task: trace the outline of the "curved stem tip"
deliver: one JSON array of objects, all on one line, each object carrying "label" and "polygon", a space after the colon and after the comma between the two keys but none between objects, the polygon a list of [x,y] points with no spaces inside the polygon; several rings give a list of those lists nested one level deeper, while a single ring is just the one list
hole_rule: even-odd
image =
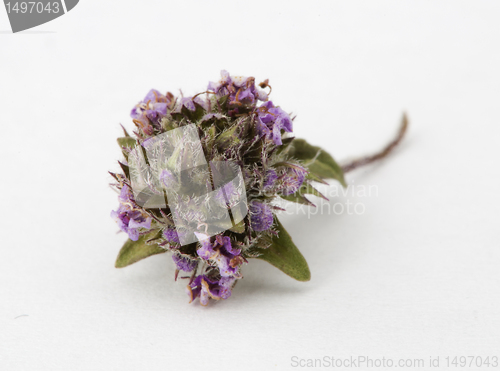
[{"label": "curved stem tip", "polygon": [[407,130],[408,124],[408,116],[404,112],[400,127],[396,137],[389,143],[379,152],[373,155],[360,158],[341,166],[344,173],[351,171],[358,168],[369,164],[384,158],[391,153],[396,146],[400,143],[404,136]]}]

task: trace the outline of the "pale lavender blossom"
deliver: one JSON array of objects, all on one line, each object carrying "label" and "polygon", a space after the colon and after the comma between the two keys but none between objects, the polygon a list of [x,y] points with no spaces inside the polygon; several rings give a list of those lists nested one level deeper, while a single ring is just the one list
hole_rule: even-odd
[{"label": "pale lavender blossom", "polygon": [[287,196],[297,192],[302,185],[305,179],[308,172],[305,168],[296,165],[293,167],[289,168],[285,174],[280,177],[282,190],[283,195]]},{"label": "pale lavender blossom", "polygon": [[126,184],[122,189],[119,197],[120,205],[117,211],[111,211],[111,216],[117,223],[122,231],[126,232],[131,240],[137,241],[139,237],[139,230],[143,229],[147,230],[151,228],[151,217],[145,215],[139,210],[132,208],[133,202],[132,193]]},{"label": "pale lavender blossom", "polygon": [[271,138],[276,145],[282,145],[281,130],[288,132],[292,132],[293,128],[293,123],[289,115],[279,107],[275,107],[272,101],[267,101],[258,108],[258,128],[260,135],[264,136],[270,140]]},{"label": "pale lavender blossom", "polygon": [[172,258],[174,262],[176,265],[177,269],[187,272],[190,272],[194,270],[197,265],[197,261],[185,256],[175,253],[173,253]]},{"label": "pale lavender blossom", "polygon": [[265,203],[259,202],[254,200],[249,204],[249,208],[251,224],[253,230],[258,231],[263,231],[268,230],[272,226],[273,222],[273,214],[271,208]]}]

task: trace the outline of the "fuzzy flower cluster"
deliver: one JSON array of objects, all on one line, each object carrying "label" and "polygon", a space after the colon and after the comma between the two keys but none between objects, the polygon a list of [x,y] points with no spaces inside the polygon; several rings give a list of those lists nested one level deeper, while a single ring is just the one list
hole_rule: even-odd
[{"label": "fuzzy flower cluster", "polygon": [[[124,157],[120,163],[123,173],[113,175],[117,183],[113,184],[119,191],[119,208],[111,213],[120,228],[132,240],[170,252],[176,268],[175,279],[185,279],[187,283],[186,291],[191,301],[198,299],[203,306],[211,300],[228,299],[236,282],[242,278],[241,267],[257,255],[257,251],[268,247],[272,238],[277,234],[275,212],[280,209],[275,202],[280,197],[285,198],[298,192],[306,181],[309,170],[287,154],[287,148],[292,140],[293,120],[287,112],[269,98],[270,87],[267,80],[257,86],[253,77],[236,77],[222,70],[220,81],[208,83],[207,90],[191,97],[175,96],[169,92],[165,94],[153,89],[132,110],[130,115],[136,128],[131,136],[125,130],[125,137],[119,139]],[[134,148],[147,148],[157,136],[188,125],[195,125],[206,161],[228,161],[237,165],[241,172],[245,190],[246,216],[231,228],[215,235],[207,233],[207,227],[201,220],[195,207],[182,215],[196,230],[197,242],[181,244],[183,231],[176,228],[174,204],[168,202],[161,206],[140,202],[141,195],[134,193],[129,156]],[[167,190],[188,187],[182,191],[187,195],[195,185],[204,186],[211,176],[195,171],[181,173],[183,178],[174,173],[167,165],[159,171],[158,183]],[[230,184],[214,199],[227,200],[238,196],[238,188]]]}]

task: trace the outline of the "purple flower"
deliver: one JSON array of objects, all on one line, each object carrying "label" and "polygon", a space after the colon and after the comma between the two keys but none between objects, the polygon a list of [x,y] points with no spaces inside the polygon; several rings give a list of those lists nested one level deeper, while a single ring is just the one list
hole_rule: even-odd
[{"label": "purple flower", "polygon": [[120,191],[119,199],[120,203],[126,203],[130,202],[133,198],[132,192],[130,188],[126,185],[124,185]]},{"label": "purple flower", "polygon": [[231,293],[232,287],[236,279],[235,277],[222,277],[219,281],[219,294],[222,299],[226,299],[230,297]]},{"label": "purple flower", "polygon": [[148,109],[156,111],[160,114],[165,115],[167,107],[171,102],[171,94],[168,92],[167,96],[163,95],[158,91],[152,88],[147,94],[144,99],[140,102],[132,109],[131,113],[131,117],[135,119],[139,118],[143,114],[146,109]]},{"label": "purple flower", "polygon": [[173,173],[166,169],[164,169],[160,175],[160,179],[163,184],[168,188],[173,190],[177,190],[179,186],[179,182],[178,179]]},{"label": "purple flower", "polygon": [[[164,95],[153,88],[135,105],[130,114],[136,127],[133,133],[146,161],[134,161],[130,147],[122,147],[124,157],[130,160],[129,166],[123,163],[121,174],[111,173],[121,189],[119,197],[119,208],[110,214],[133,241],[145,239],[151,233],[157,235],[150,242],[172,253],[172,259],[176,266],[175,277],[176,281],[180,271],[191,272],[187,289],[191,299],[199,298],[202,305],[207,305],[211,298],[217,300],[230,298],[235,281],[242,277],[241,267],[253,253],[243,249],[252,247],[258,239],[277,235],[274,214],[280,208],[269,202],[276,197],[299,201],[294,197],[285,197],[302,192],[308,171],[291,153],[282,150],[294,126],[289,114],[269,100],[268,94],[271,90],[268,80],[256,85],[254,77],[232,76],[226,71],[221,71],[220,81],[209,83],[208,90],[186,97],[181,93],[175,98],[170,92]],[[141,195],[152,209],[144,209],[134,198],[144,189]],[[164,190],[169,192],[160,209],[156,202]],[[199,167],[191,164],[199,153],[205,160]],[[239,221],[233,228],[222,221],[228,214],[233,222]],[[217,166],[218,162],[235,164],[227,169]],[[174,140],[167,141],[172,133]]]},{"label": "purple flower", "polygon": [[233,76],[232,78],[234,87],[238,88],[235,94],[231,96],[232,100],[241,101],[247,100],[250,104],[257,100],[263,101],[267,101],[268,97],[267,93],[259,89],[255,85],[255,80],[253,77],[249,77]]},{"label": "purple flower", "polygon": [[[208,86],[208,90],[214,91],[218,97],[230,94],[229,101],[232,106],[239,106],[243,104],[248,105],[253,105],[258,100],[265,101],[269,98],[266,93],[255,86],[255,80],[253,77],[231,76],[224,69],[221,73],[221,78],[218,83],[210,82]],[[235,114],[238,111],[234,111]]]},{"label": "purple flower", "polygon": [[200,304],[206,306],[210,298],[217,300],[230,298],[231,294],[231,289],[234,283],[235,279],[234,277],[223,277],[218,281],[210,278],[205,275],[199,275],[194,279],[192,283],[188,285],[186,290],[191,302],[198,297],[200,298]]},{"label": "purple flower", "polygon": [[[217,235],[217,236],[200,240],[200,246],[197,250],[198,256],[205,260],[211,260],[217,263],[221,277],[239,277],[238,268],[243,262],[243,258],[240,257],[241,250],[232,247],[231,240],[228,236]],[[200,238],[200,234],[196,235]]]},{"label": "purple flower", "polygon": [[236,256],[240,254],[241,250],[232,247],[231,241],[230,237],[226,236],[218,235],[214,237],[218,245],[223,249],[223,253],[233,255],[231,256]]},{"label": "purple flower", "polygon": [[111,211],[111,216],[118,224],[121,230],[127,233],[130,239],[134,241],[137,241],[139,237],[139,229],[143,228],[146,229],[151,229],[151,217],[143,215],[142,211],[133,208],[134,203],[132,194],[128,186],[124,185],[119,196],[120,205],[117,211]]},{"label": "purple flower", "polygon": [[177,267],[177,269],[187,272],[191,272],[196,266],[198,261],[190,259],[189,257],[183,256],[179,254],[173,253],[172,258],[175,263]]},{"label": "purple flower", "polygon": [[191,111],[195,111],[196,109],[192,97],[183,97],[185,98],[181,98],[180,102],[179,111],[182,107],[183,106],[187,108],[187,109]]},{"label": "purple flower", "polygon": [[148,135],[153,135],[153,129],[149,123],[150,121],[159,128],[161,119],[166,115],[168,105],[171,103],[172,95],[169,93],[165,96],[155,89],[151,89],[142,101],[137,104],[131,111],[130,115],[136,124]]},{"label": "purple flower", "polygon": [[160,119],[166,115],[167,107],[167,103],[153,103],[151,109],[145,110],[145,114],[148,119],[154,123],[157,124],[162,120]]},{"label": "purple flower", "polygon": [[163,100],[160,98],[164,97],[159,91],[155,89],[151,89],[147,94],[143,100],[142,102],[144,103],[148,103],[149,101],[154,102]]},{"label": "purple flower", "polygon": [[133,120],[133,121],[142,131],[148,135],[152,135],[154,130],[153,126],[150,125],[149,120],[144,114],[138,114]]},{"label": "purple flower", "polygon": [[213,91],[220,97],[226,95],[230,93],[229,88],[229,87],[232,82],[231,78],[228,72],[222,69],[221,74],[221,78],[218,83],[210,82],[209,82],[207,90]]},{"label": "purple flower", "polygon": [[275,184],[277,179],[278,179],[278,176],[275,170],[271,169],[270,169],[266,171],[266,174],[263,186],[264,186],[264,189],[268,188],[272,188]]},{"label": "purple flower", "polygon": [[213,247],[212,243],[209,237],[205,235],[201,236],[201,234],[196,234],[198,238],[201,238],[206,237],[205,239],[201,239],[200,242],[201,247],[197,249],[197,252],[200,257],[206,260],[210,259],[214,256],[215,256],[216,252]]},{"label": "purple flower", "polygon": [[253,230],[257,231],[261,231],[268,230],[272,226],[273,222],[273,214],[271,208],[267,204],[260,202],[256,201],[252,201],[249,206],[250,218],[251,226]]},{"label": "purple flower", "polygon": [[163,234],[164,238],[170,243],[173,243],[180,244],[180,242],[178,234],[176,230],[172,228],[168,227],[164,229]]},{"label": "purple flower", "polygon": [[200,303],[205,306],[208,304],[209,297],[216,300],[220,300],[219,287],[218,282],[210,279],[205,275],[199,275],[194,279],[192,283],[187,286],[187,292],[190,297],[190,302],[192,302],[196,297],[200,297]]},{"label": "purple flower", "polygon": [[176,113],[181,112],[182,108],[185,107],[190,111],[194,112],[195,110],[196,112],[196,107],[195,103],[200,106],[205,110],[207,110],[208,106],[206,100],[203,99],[198,96],[194,97],[184,97],[180,99],[180,101],[175,110]]},{"label": "purple flower", "polygon": [[237,203],[240,198],[240,190],[234,186],[233,182],[228,182],[218,189],[215,198],[220,204],[225,205],[227,203],[232,207]]},{"label": "purple flower", "polygon": [[300,167],[296,164],[293,168],[289,168],[285,174],[281,178],[282,184],[281,186],[283,195],[287,196],[297,192],[303,183],[308,172],[305,168]]},{"label": "purple flower", "polygon": [[269,139],[272,137],[273,142],[277,145],[282,145],[281,132],[282,129],[288,132],[292,132],[293,128],[293,123],[288,114],[279,107],[275,107],[272,101],[267,101],[257,109],[258,117],[257,124],[257,128],[261,136],[264,136]]},{"label": "purple flower", "polygon": [[217,119],[221,119],[225,116],[219,113],[208,113],[204,115],[201,120],[203,122],[207,121],[213,118]]}]

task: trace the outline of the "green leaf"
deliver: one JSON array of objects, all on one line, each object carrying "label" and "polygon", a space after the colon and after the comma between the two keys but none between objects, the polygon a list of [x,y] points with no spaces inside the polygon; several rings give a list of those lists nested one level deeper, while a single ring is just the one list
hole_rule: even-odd
[{"label": "green leaf", "polygon": [[157,231],[152,232],[152,233],[145,235],[139,237],[138,241],[133,241],[129,239],[125,242],[118,255],[115,265],[116,268],[121,268],[125,267],[150,256],[166,252],[166,250],[162,248],[155,244],[149,246],[146,242],[150,239],[156,237]]},{"label": "green leaf", "polygon": [[119,137],[121,138],[117,138],[117,140],[118,144],[122,147],[128,147],[132,148],[136,145],[136,141],[134,138],[130,137]]},{"label": "green leaf", "polygon": [[161,125],[164,130],[165,131],[169,131],[174,129],[178,127],[177,123],[174,121],[166,117],[164,117],[161,121]]},{"label": "green leaf", "polygon": [[129,166],[128,166],[124,164],[119,161],[118,160],[119,165],[127,178],[130,179],[130,177]]},{"label": "green leaf", "polygon": [[298,192],[295,193],[287,196],[281,195],[280,196],[281,198],[285,200],[290,202],[294,202],[299,204],[303,204],[308,206],[312,206],[315,207],[315,204],[314,204],[305,197],[304,194],[301,194]]},{"label": "green leaf", "polygon": [[290,156],[303,161],[308,168],[310,172],[323,178],[330,178],[338,180],[345,188],[347,185],[345,181],[343,172],[341,168],[336,162],[333,157],[319,147],[311,145],[303,139],[295,139],[290,145],[290,150],[286,153]]},{"label": "green leaf", "polygon": [[238,233],[240,234],[245,232],[246,226],[243,220],[236,224],[231,228],[229,230],[233,232]]},{"label": "green leaf", "polygon": [[227,130],[218,135],[214,143],[216,147],[223,150],[227,148],[230,144],[236,144],[240,142],[240,140],[238,137],[237,132],[240,128],[240,124],[235,124]]},{"label": "green leaf", "polygon": [[213,104],[213,108],[217,109],[220,113],[223,113],[228,111],[228,107],[227,107],[229,99],[229,95],[224,95],[226,96],[218,97],[215,96],[215,104]]},{"label": "green leaf", "polygon": [[277,236],[273,236],[271,245],[266,249],[259,249],[259,253],[262,254],[256,258],[266,261],[282,271],[291,277],[299,281],[310,281],[311,275],[307,262],[293,242],[291,237],[276,217],[277,230],[280,234]]},{"label": "green leaf", "polygon": [[299,193],[304,194],[310,194],[324,199],[328,202],[328,198],[327,198],[320,192],[309,183],[307,182],[305,182],[300,188],[298,191]]},{"label": "green leaf", "polygon": [[329,184],[322,179],[322,178],[317,175],[313,173],[309,172],[306,176],[306,179],[310,180],[323,184],[327,185]]},{"label": "green leaf", "polygon": [[124,133],[125,137],[130,137],[129,133],[127,131],[124,127],[124,126],[120,124],[120,126],[121,126]]},{"label": "green leaf", "polygon": [[123,149],[125,148],[123,147],[134,148],[136,144],[136,140],[133,138],[129,136],[125,136],[127,137],[121,137],[116,139],[121,148],[122,146],[122,153],[125,159],[128,160],[128,154],[127,150]]},{"label": "green leaf", "polygon": [[295,137],[290,137],[286,138],[283,138],[282,141],[282,145],[277,148],[276,152],[277,154],[288,151],[291,144]]},{"label": "green leaf", "polygon": [[308,182],[304,182],[297,192],[293,194],[287,196],[281,195],[280,197],[288,201],[307,205],[312,206],[316,206],[307,199],[304,195],[309,194],[322,198],[328,201],[328,199]]},{"label": "green leaf", "polygon": [[205,114],[206,112],[204,108],[202,106],[195,102],[193,102],[195,106],[195,111],[191,111],[184,106],[181,111],[191,122],[196,122],[202,118]]}]

